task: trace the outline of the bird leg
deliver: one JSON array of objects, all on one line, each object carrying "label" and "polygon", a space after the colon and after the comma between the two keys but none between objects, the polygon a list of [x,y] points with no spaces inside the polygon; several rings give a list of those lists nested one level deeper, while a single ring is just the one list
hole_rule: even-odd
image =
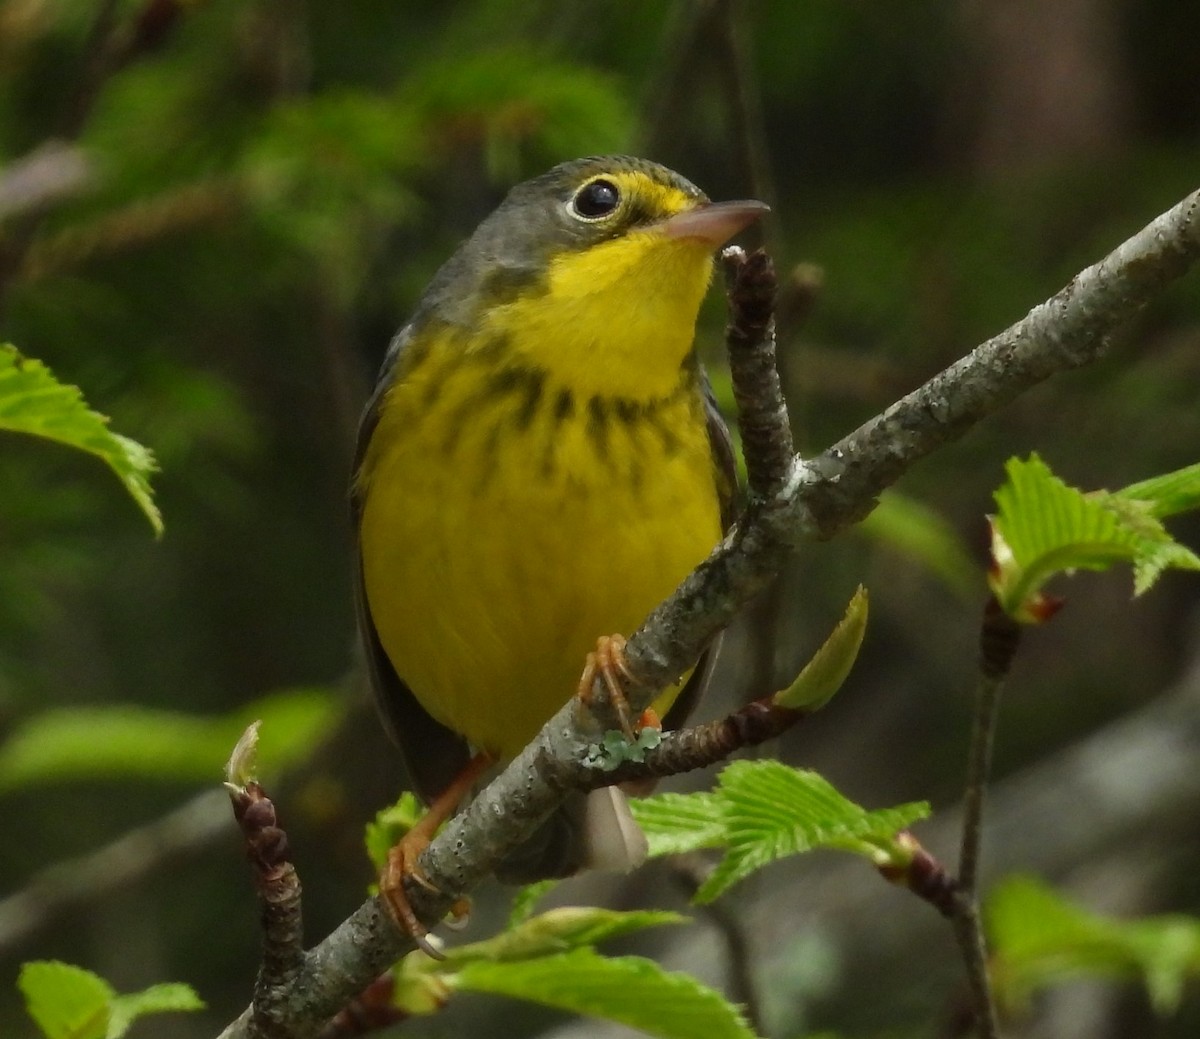
[{"label": "bird leg", "polygon": [[405,880],[409,877],[436,894],[438,890],[424,874],[417,861],[442,824],[452,816],[457,806],[494,759],[482,752],[475,755],[442,793],[436,798],[413,828],[389,851],[387,861],[380,878],[380,894],[398,926],[410,936],[421,950],[435,959],[444,959],[443,955],[428,940],[428,929],[417,919],[405,891]]},{"label": "bird leg", "polygon": [[631,743],[635,742],[639,731],[646,727],[661,728],[661,723],[656,713],[650,708],[640,714],[636,727],[632,722],[629,702],[623,688],[624,684],[633,684],[635,680],[627,665],[624,652],[627,641],[621,633],[600,637],[597,642],[596,650],[588,653],[578,687],[577,698],[590,710],[594,680],[598,677],[603,681],[623,734]]}]

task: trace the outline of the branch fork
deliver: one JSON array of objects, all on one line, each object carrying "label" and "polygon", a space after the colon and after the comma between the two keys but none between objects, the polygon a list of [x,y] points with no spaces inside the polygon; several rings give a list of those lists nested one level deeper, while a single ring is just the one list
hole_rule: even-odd
[{"label": "branch fork", "polygon": [[[780,412],[768,386],[761,410],[765,424],[761,457],[750,466],[751,502],[736,527],[629,640],[625,659],[636,682],[629,696],[633,709],[644,709],[652,695],[695,661],[704,647],[768,581],[802,540],[829,538],[870,513],[879,494],[922,458],[964,434],[976,423],[1049,376],[1091,362],[1104,354],[1108,335],[1200,259],[1200,192],[1192,193],[1016,323],[813,459],[801,461],[782,438]],[[574,703],[567,703],[496,780],[441,831],[421,858],[421,867],[443,894],[412,888],[413,909],[424,922],[437,921],[555,808],[568,790],[596,782],[595,770],[584,764],[593,735],[579,732]],[[288,981],[269,995],[256,990],[256,1001],[270,998],[280,1031],[262,1032],[249,1009],[223,1033],[223,1039],[255,1035],[314,1036],[335,1013],[414,944],[397,929],[377,899],[370,899],[303,959]],[[749,286],[764,260],[735,256],[725,259],[734,274],[731,296]],[[761,709],[753,705],[724,723],[750,732],[760,720]],[[669,758],[685,735],[667,734],[659,748],[647,751],[646,762]],[[735,314],[730,327],[763,330],[763,343],[772,339],[769,318],[739,323]]]}]

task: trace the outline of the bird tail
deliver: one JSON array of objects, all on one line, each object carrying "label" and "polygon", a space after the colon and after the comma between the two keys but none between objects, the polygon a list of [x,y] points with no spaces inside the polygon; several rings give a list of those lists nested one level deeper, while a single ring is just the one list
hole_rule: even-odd
[{"label": "bird tail", "polygon": [[648,854],[647,838],[632,816],[627,797],[618,787],[607,787],[590,792],[586,797],[583,809],[583,824],[582,831],[583,853],[582,869],[628,872],[643,864]]}]

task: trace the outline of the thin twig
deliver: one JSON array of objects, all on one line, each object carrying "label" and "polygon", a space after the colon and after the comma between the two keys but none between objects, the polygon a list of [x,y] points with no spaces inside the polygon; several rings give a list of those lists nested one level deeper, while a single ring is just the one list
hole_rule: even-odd
[{"label": "thin twig", "polygon": [[274,803],[252,775],[257,744],[259,722],[255,722],[247,730],[235,748],[227,769],[228,779],[226,786],[236,819],[244,837],[247,857],[252,865],[260,902],[263,956],[255,986],[249,1034],[254,1037],[283,1036],[287,1034],[287,1005],[278,995],[298,976],[305,961],[301,901],[301,887],[298,874],[290,859],[286,832],[280,827]]},{"label": "thin twig", "polygon": [[92,182],[95,172],[85,153],[79,147],[51,139],[25,156],[0,170],[0,221],[45,209],[60,199],[78,194]]},{"label": "thin twig", "polygon": [[987,963],[987,955],[979,913],[978,902],[963,897],[954,918],[954,929],[963,958],[974,1004],[977,1034],[980,1039],[999,1039],[1000,1035],[996,1006],[992,991]]},{"label": "thin twig", "polygon": [[595,771],[582,779],[583,787],[588,789],[679,775],[723,761],[739,750],[755,746],[781,735],[810,712],[777,706],[770,695],[747,703],[724,718],[688,728],[664,732],[660,744],[645,753],[641,761],[629,760],[622,762],[610,771]]},{"label": "thin twig", "polygon": [[977,901],[966,892],[958,880],[907,831],[898,835],[898,843],[908,850],[910,857],[903,865],[886,865],[880,868],[881,874],[891,882],[906,888],[937,909],[940,914],[951,921],[961,951],[972,996],[973,1018],[977,1026],[980,1039],[999,1039],[996,1009],[987,968],[986,949],[980,921]]},{"label": "thin twig", "polygon": [[635,136],[636,152],[640,154],[655,155],[672,136],[679,123],[684,102],[690,98],[694,85],[693,71],[700,66],[698,55],[699,46],[716,12],[714,0],[678,0],[666,21],[659,50],[660,58],[656,63],[658,74],[650,78],[642,107],[645,116]]},{"label": "thin twig", "polygon": [[975,1003],[979,1032],[982,1039],[998,1039],[997,1013],[987,966],[986,942],[980,921],[978,882],[985,794],[989,780],[1002,688],[1020,641],[1021,626],[1003,611],[994,597],[989,597],[983,616],[980,633],[980,671],[964,795],[958,876],[958,904],[955,919],[955,929]]},{"label": "thin twig", "polygon": [[[81,136],[110,75],[134,59],[159,47],[176,23],[183,9],[179,0],[146,0],[131,26],[123,32],[117,20],[121,4],[116,0],[100,0],[78,64],[80,71],[75,91],[60,119],[60,126],[55,136],[70,142]],[[45,212],[42,208],[26,212],[14,221],[0,240],[0,318],[10,284],[22,273],[29,253],[36,240]]]},{"label": "thin twig", "polygon": [[89,221],[74,224],[60,232],[40,238],[27,248],[20,272],[24,284],[68,270],[101,255],[108,255],[137,248],[170,234],[221,223],[237,213],[242,205],[241,185],[233,178],[210,178],[183,184],[107,212]]},{"label": "thin twig", "polygon": [[985,794],[990,775],[993,746],[1003,684],[1017,647],[1021,627],[1001,610],[994,598],[990,597],[981,628],[981,661],[964,796],[964,812],[958,871],[958,879],[963,891],[973,901],[978,896],[978,868]]},{"label": "thin twig", "polygon": [[[766,1032],[762,1003],[754,974],[754,958],[749,935],[742,916],[723,902],[710,902],[697,907],[710,920],[722,938],[726,953],[729,995],[742,1009],[742,1013],[755,1035],[764,1036]],[[697,853],[674,856],[671,861],[672,875],[683,887],[689,898],[693,897],[712,872],[713,865]]]},{"label": "thin twig", "polygon": [[760,250],[748,256],[738,247],[730,247],[722,253],[730,316],[725,332],[731,376],[752,502],[773,498],[783,490],[790,475],[794,453],[789,420],[776,363],[776,347],[773,308],[776,291],[776,274],[769,255]]},{"label": "thin twig", "polygon": [[747,0],[723,0],[723,10],[718,29],[720,37],[720,54],[727,84],[729,108],[746,179],[754,197],[770,204],[773,208],[756,226],[762,245],[774,249],[780,239],[780,216],[776,208],[778,197],[774,181],[762,104],[755,73]]},{"label": "thin twig", "polygon": [[129,831],[98,850],[51,865],[38,872],[25,887],[0,901],[0,950],[12,948],[58,916],[76,908],[93,905],[109,894],[166,868],[214,842],[219,836],[228,834],[228,802],[222,790],[208,790],[165,815]]},{"label": "thin twig", "polygon": [[99,0],[79,63],[80,73],[74,93],[58,127],[58,135],[72,141],[79,136],[93,109],[103,83],[112,67],[115,50],[114,43],[117,31],[117,16],[120,5],[119,0]]}]

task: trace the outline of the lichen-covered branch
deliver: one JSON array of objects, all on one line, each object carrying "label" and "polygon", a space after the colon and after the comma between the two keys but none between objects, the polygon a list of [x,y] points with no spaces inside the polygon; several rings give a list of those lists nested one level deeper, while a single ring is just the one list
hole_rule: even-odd
[{"label": "lichen-covered branch", "polygon": [[[630,639],[625,654],[636,676],[657,689],[691,666],[703,648],[768,581],[798,544],[808,539],[832,537],[870,512],[878,496],[911,466],[1039,382],[1102,356],[1108,336],[1200,257],[1200,191],[1168,211],[1027,316],[815,458],[791,461],[789,476],[774,495],[754,502],[724,541]],[[588,748],[596,734],[573,702],[566,705],[497,779],[440,833],[420,859],[424,872],[442,893],[416,892],[413,908],[421,919],[432,924],[485,876],[551,812],[570,789],[589,784]],[[397,930],[377,901],[369,900],[305,958],[293,981],[274,997],[280,1020],[288,1020],[292,1037],[314,1036],[337,1010],[413,944]],[[223,1034],[230,1039],[249,1035],[249,1011]],[[653,692],[639,688],[631,691],[632,707],[646,706]]]}]

